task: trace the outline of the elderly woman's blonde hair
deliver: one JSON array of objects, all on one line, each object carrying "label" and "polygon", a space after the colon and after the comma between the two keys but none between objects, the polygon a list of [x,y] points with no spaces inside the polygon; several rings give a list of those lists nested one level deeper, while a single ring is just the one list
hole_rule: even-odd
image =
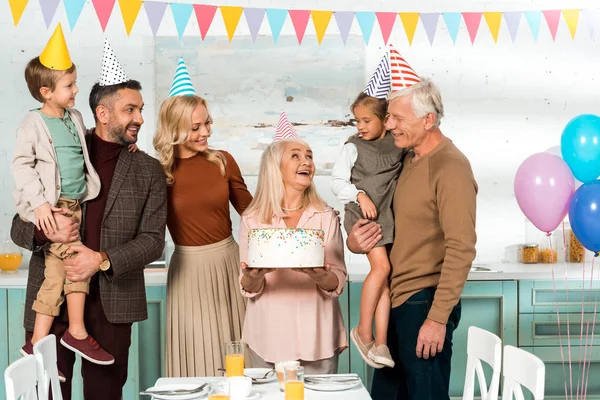
[{"label": "elderly woman's blonde hair", "polygon": [[[256,192],[252,201],[244,213],[244,215],[254,215],[260,223],[269,224],[275,216],[282,218],[287,215],[282,207],[282,203],[284,196],[284,187],[283,178],[281,170],[281,163],[286,147],[291,143],[297,143],[311,148],[306,142],[300,139],[286,139],[288,140],[275,141],[268,146],[264,151],[261,158]],[[324,210],[327,204],[318,194],[312,181],[311,185],[305,189],[302,204],[304,208],[312,207],[318,210]]]},{"label": "elderly woman's blonde hair", "polygon": [[433,127],[438,128],[444,115],[444,108],[441,95],[437,86],[428,78],[420,77],[421,81],[409,87],[396,92],[392,92],[389,96],[388,101],[391,102],[394,100],[410,96],[412,110],[416,117],[423,117],[430,113],[434,115],[435,118]]},{"label": "elderly woman's blonde hair", "polygon": [[[172,185],[175,180],[173,176],[173,172],[175,160],[174,150],[176,146],[186,142],[192,123],[192,115],[194,111],[198,106],[203,105],[208,110],[208,104],[202,97],[196,96],[173,96],[164,101],[160,108],[156,132],[153,139],[153,145],[157,152],[159,161],[163,168],[168,185]],[[221,175],[225,176],[226,159],[222,153],[213,149],[208,149],[201,153],[207,160],[219,166]],[[209,112],[209,118],[212,123],[212,118]]]}]

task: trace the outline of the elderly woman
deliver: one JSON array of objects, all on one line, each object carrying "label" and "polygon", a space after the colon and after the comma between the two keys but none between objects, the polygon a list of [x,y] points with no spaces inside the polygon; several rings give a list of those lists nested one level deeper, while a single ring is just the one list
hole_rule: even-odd
[{"label": "elderly woman", "polygon": [[224,151],[211,150],[208,146],[212,121],[205,100],[197,96],[175,96],[165,100],[160,109],[158,127],[154,140],[154,146],[157,151],[166,176],[168,187],[168,213],[167,226],[175,244],[175,250],[169,266],[167,284],[167,376],[210,376],[219,374],[218,369],[224,367],[225,342],[240,340],[245,311],[245,300],[240,294],[238,285],[239,267],[239,248],[232,235],[232,226],[230,218],[230,202],[240,215],[253,199],[246,187],[239,168],[232,156]]},{"label": "elderly woman", "polygon": [[[338,215],[318,196],[313,183],[315,168],[311,149],[304,141],[297,139],[272,142],[265,150],[261,159],[256,196],[243,215],[239,233],[241,268],[240,284],[243,295],[249,298],[242,336],[249,348],[251,362],[254,367],[273,367],[274,362],[286,360],[300,360],[307,373],[337,373],[339,353],[348,346],[338,298],[344,287],[346,279],[346,270],[343,253],[343,243]],[[292,269],[260,269],[247,267],[247,252],[248,230],[259,228],[290,228],[323,229],[325,233],[325,265],[320,268]]]}]

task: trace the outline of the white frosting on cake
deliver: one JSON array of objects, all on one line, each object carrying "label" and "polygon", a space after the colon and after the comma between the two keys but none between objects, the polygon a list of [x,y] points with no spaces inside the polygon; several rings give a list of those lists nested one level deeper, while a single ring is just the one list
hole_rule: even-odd
[{"label": "white frosting on cake", "polygon": [[258,268],[289,268],[312,267],[320,267],[324,266],[324,231],[315,229],[277,228],[271,228],[267,229],[251,229],[248,233],[248,266]]}]

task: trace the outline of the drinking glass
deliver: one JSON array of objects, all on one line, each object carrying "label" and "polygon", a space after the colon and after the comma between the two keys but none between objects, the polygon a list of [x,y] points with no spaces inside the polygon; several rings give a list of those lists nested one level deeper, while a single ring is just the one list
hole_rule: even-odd
[{"label": "drinking glass", "polygon": [[290,366],[284,368],[285,390],[285,400],[304,400],[304,367],[300,366]]},{"label": "drinking glass", "polygon": [[208,394],[208,400],[230,400],[230,383],[226,380],[223,379],[212,383],[209,385]]},{"label": "drinking glass", "polygon": [[237,341],[234,341],[226,343],[226,355],[225,359],[226,367],[226,377],[240,376],[244,376],[244,343]]}]

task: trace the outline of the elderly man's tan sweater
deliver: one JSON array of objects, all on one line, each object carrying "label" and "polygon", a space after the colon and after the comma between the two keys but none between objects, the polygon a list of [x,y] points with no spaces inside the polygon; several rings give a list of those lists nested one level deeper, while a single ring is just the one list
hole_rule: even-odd
[{"label": "elderly man's tan sweater", "polygon": [[469,161],[448,138],[444,138],[440,144],[430,153],[412,162],[414,153],[408,154],[396,188],[393,205],[395,217],[395,236],[390,258],[392,267],[391,276],[392,307],[396,307],[404,303],[410,296],[423,289],[433,287],[437,288],[432,306],[427,317],[434,321],[445,324],[453,308],[458,302],[472,263],[475,257],[476,234],[475,230],[477,185]]}]

